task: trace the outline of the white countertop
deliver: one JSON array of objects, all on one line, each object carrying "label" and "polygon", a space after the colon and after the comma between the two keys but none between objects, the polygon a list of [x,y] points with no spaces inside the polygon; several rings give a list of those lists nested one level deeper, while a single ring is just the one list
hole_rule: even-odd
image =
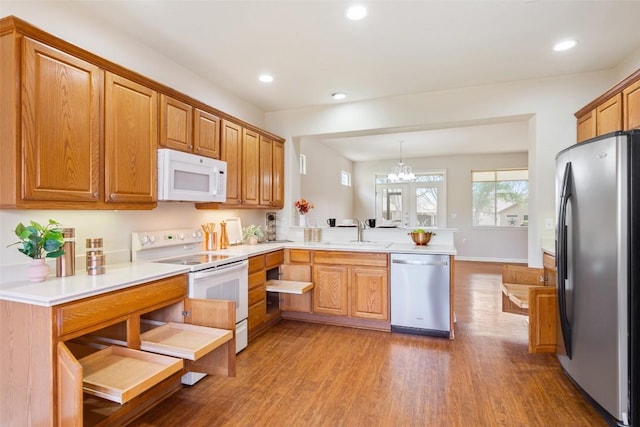
[{"label": "white countertop", "polygon": [[151,263],[124,263],[122,264],[107,265],[106,274],[96,275],[88,275],[85,271],[78,272],[73,276],[60,278],[51,276],[42,282],[33,283],[26,280],[4,281],[0,282],[0,299],[42,306],[52,306],[132,286],[168,277],[187,272],[189,267],[182,265],[178,265]]},{"label": "white countertop", "polygon": [[[0,299],[43,306],[52,306],[172,276],[190,271],[188,266],[156,263],[124,263],[107,265],[105,274],[93,276],[81,271],[72,276],[61,278],[50,276],[43,282],[33,283],[23,279],[27,275],[15,273],[5,274],[10,267],[5,267],[0,282]],[[456,255],[457,251],[453,245],[443,244],[432,244],[425,246],[419,246],[409,243],[375,242],[375,246],[367,246],[365,242],[362,246],[352,245],[347,242],[337,242],[330,244],[319,242],[280,242],[278,243],[261,243],[257,245],[244,245],[232,246],[227,249],[214,251],[215,253],[228,255],[238,260],[284,248],[296,248],[300,249],[400,253],[414,253]],[[27,265],[19,265],[15,268],[22,271]]]}]

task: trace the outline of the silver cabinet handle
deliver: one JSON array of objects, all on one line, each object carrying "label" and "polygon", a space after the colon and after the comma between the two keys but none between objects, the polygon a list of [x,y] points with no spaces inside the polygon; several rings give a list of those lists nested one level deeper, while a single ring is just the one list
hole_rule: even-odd
[{"label": "silver cabinet handle", "polygon": [[437,266],[446,266],[449,264],[445,261],[437,262],[430,262],[411,260],[402,260],[394,259],[391,263],[400,264],[416,265]]}]

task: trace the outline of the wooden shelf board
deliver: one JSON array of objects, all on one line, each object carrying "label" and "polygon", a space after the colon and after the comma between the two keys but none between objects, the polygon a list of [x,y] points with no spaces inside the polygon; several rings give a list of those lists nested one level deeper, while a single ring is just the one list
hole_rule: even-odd
[{"label": "wooden shelf board", "polygon": [[303,294],[311,290],[314,286],[313,282],[296,281],[282,280],[269,280],[266,284],[266,291],[269,292],[287,293],[294,294]]},{"label": "wooden shelf board", "polygon": [[220,329],[180,323],[170,322],[162,326],[149,330],[141,335],[141,350],[177,357],[190,360],[196,360],[220,346],[233,338],[233,331],[224,329]]},{"label": "wooden shelf board", "polygon": [[78,360],[83,368],[83,388],[85,392],[112,401],[122,404],[127,402],[166,378],[179,371],[183,368],[183,360],[117,346],[112,346]]}]

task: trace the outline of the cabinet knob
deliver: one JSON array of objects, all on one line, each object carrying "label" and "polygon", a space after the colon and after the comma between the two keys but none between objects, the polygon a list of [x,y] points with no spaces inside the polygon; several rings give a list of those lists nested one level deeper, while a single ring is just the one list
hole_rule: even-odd
[{"label": "cabinet knob", "polygon": [[96,192],[94,192],[93,195],[94,198],[98,198],[98,193]]}]

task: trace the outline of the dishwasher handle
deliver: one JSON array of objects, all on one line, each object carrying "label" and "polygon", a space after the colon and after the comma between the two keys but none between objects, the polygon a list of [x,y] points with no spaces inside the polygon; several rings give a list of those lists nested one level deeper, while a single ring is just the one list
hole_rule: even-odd
[{"label": "dishwasher handle", "polygon": [[414,260],[392,259],[392,263],[398,264],[413,265],[435,266],[447,266],[448,264],[449,263],[445,261],[433,262]]}]

